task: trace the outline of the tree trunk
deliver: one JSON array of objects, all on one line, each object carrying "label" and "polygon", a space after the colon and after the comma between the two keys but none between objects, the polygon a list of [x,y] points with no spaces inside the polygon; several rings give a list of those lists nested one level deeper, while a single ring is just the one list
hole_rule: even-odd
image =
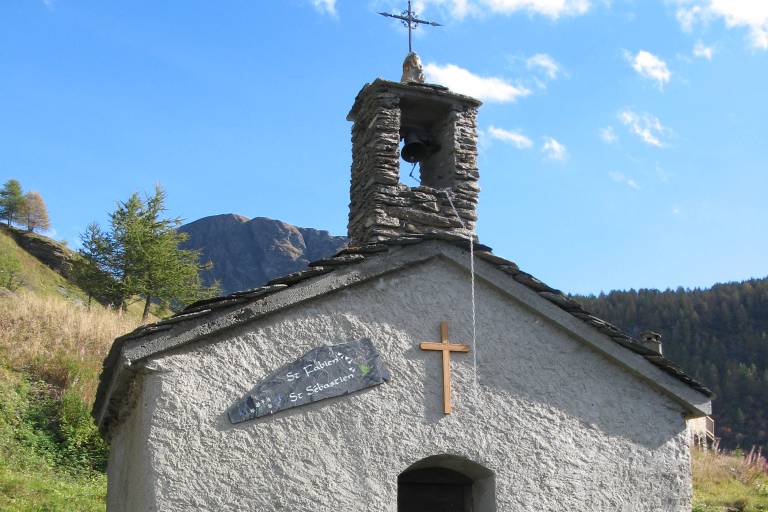
[{"label": "tree trunk", "polygon": [[124,313],[127,312],[127,304],[125,299],[122,295],[118,295],[116,298],[115,303],[115,309]]},{"label": "tree trunk", "polygon": [[147,295],[144,308],[142,317],[142,321],[146,321],[148,317],[150,309],[151,301],[151,296]]}]

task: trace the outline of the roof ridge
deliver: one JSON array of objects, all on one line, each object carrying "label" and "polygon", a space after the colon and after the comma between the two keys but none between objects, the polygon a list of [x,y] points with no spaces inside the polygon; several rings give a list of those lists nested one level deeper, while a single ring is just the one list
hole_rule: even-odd
[{"label": "roof ridge", "polygon": [[[289,288],[299,283],[354,265],[389,252],[394,248],[417,244],[432,240],[444,242],[468,251],[470,247],[470,240],[460,237],[441,234],[403,237],[360,246],[348,246],[338,251],[335,256],[311,262],[306,270],[295,272],[273,279],[264,286],[219,297],[197,301],[175,315],[155,323],[144,325],[116,339],[105,360],[97,394],[97,401],[105,394],[112,369],[125,342],[174,328],[177,324],[207,316],[217,311],[243,305],[269,296]],[[670,360],[643,345],[639,341],[616,326],[587,311],[582,304],[559,290],[552,288],[530,274],[523,271],[514,262],[493,254],[491,248],[482,244],[474,243],[476,257],[490,264],[550,303],[592,327],[621,346],[643,357],[652,364],[709,398],[714,397],[714,393],[705,386],[688,375]]]}]

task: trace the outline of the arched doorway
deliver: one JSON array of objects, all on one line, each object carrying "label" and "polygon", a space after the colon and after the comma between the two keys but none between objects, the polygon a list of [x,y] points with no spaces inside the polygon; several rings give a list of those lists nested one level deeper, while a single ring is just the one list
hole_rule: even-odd
[{"label": "arched doorway", "polygon": [[467,459],[445,455],[439,455],[424,459],[412,465],[398,476],[398,512],[495,512],[495,481],[493,472]]}]

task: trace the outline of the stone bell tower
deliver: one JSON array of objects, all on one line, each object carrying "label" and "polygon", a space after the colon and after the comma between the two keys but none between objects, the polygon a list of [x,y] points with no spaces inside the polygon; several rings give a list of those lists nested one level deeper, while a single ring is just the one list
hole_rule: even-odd
[{"label": "stone bell tower", "polygon": [[[364,86],[358,95],[347,119],[352,122],[352,161],[348,234],[352,246],[415,234],[451,234],[466,238],[475,237],[476,211],[479,193],[477,159],[477,111],[482,102],[469,97],[453,93],[444,87],[419,82],[418,57],[412,53],[405,59],[403,79],[401,83],[378,79]],[[400,141],[403,141],[402,159],[410,163],[415,163],[419,166],[420,186],[410,187],[400,182]]]}]

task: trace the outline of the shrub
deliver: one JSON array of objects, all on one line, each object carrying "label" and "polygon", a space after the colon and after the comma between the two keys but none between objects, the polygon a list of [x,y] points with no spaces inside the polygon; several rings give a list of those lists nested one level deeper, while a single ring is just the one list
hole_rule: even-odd
[{"label": "shrub", "polygon": [[89,406],[82,399],[74,389],[71,388],[65,391],[59,404],[58,418],[59,426],[58,433],[61,439],[61,464],[73,470],[89,470],[106,471],[108,448],[92,419]]}]

